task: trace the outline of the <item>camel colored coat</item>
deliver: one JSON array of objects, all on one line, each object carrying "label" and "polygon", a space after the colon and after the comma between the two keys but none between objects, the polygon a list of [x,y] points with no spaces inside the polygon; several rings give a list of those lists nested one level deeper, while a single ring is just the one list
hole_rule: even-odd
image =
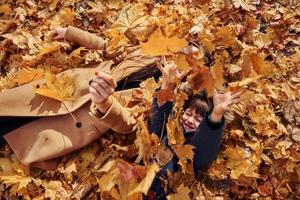
[{"label": "camel colored coat", "polygon": [[[65,107],[61,102],[34,93],[33,86],[38,83],[42,83],[46,80],[40,80],[11,89],[5,91],[0,94],[0,117],[6,117],[11,116],[16,117],[21,116],[42,117],[8,133],[4,137],[20,161],[26,165],[55,158],[81,148],[94,141],[110,128],[118,132],[125,133],[130,132],[133,128],[135,123],[132,120],[131,113],[125,108],[115,99],[107,113],[104,115],[95,117],[90,111],[90,107],[91,103],[88,89],[89,83],[93,76],[96,70],[108,70],[114,65],[112,61],[102,62],[97,68],[78,68],[65,71],[58,75],[67,74],[73,77],[76,82],[76,89],[74,94],[75,100],[65,102],[68,109],[82,125],[78,127]],[[127,58],[116,66],[112,72],[114,78],[117,82],[132,74],[142,71],[150,65],[156,62],[158,58],[142,56],[140,49],[135,48],[135,50],[129,49]],[[102,38],[73,27],[68,27],[65,38],[70,41],[75,42],[92,49],[102,49],[106,47]],[[47,165],[43,168],[50,168]]]}]

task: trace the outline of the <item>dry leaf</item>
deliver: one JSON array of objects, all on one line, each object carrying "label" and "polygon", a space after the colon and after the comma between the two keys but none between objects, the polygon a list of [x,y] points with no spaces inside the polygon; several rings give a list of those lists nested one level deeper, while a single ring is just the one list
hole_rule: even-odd
[{"label": "dry leaf", "polygon": [[141,42],[141,47],[145,55],[154,56],[168,55],[172,53],[175,53],[179,51],[186,46],[187,46],[187,43],[185,39],[180,39],[175,36],[171,37],[164,37],[160,28],[157,28],[154,33],[150,36],[149,40],[145,43]]},{"label": "dry leaf", "polygon": [[74,100],[73,93],[74,95],[75,89],[75,82],[72,77],[66,74],[60,75],[62,76],[56,77],[55,75],[48,73],[46,73],[45,77],[46,75],[47,82],[43,84],[39,84],[34,87],[35,92],[38,94],[51,98],[61,101],[70,101]]}]

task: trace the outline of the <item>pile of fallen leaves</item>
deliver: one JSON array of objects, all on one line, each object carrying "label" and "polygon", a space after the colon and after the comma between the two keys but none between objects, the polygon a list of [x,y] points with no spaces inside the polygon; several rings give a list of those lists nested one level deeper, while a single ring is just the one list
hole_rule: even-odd
[{"label": "pile of fallen leaves", "polygon": [[[267,0],[166,0],[161,3],[143,0],[137,1],[101,0],[62,0],[2,0],[0,7],[0,92],[38,79],[47,78],[55,82],[55,74],[72,68],[93,66],[108,59],[104,57],[104,52],[71,45],[66,41],[54,41],[49,38],[49,31],[56,27],[72,25],[91,32],[109,40],[108,53],[118,52],[125,58],[125,46],[140,46],[145,55],[159,56],[163,55],[175,62],[180,70],[190,72],[187,78],[195,93],[206,87],[210,96],[214,88],[235,91],[245,87],[244,101],[234,106],[226,116],[226,124],[221,152],[206,173],[200,174],[200,179],[195,180],[190,163],[194,154],[190,145],[183,145],[178,114],[167,123],[168,136],[178,157],[181,170],[164,178],[163,182],[169,193],[168,199],[293,199],[300,199],[300,48],[299,44],[300,24],[299,17],[300,9],[298,1],[288,0],[271,1]],[[26,199],[101,199],[139,199],[142,192],[146,193],[158,168],[169,160],[171,152],[159,143],[159,139],[148,132],[147,125],[141,120],[139,130],[130,136],[108,133],[96,142],[81,150],[60,158],[59,168],[54,171],[31,169],[20,164],[7,146],[2,149],[0,161],[0,196],[6,199],[15,199],[19,197]],[[157,84],[152,78],[141,84],[142,92],[136,91],[133,97],[145,102],[136,111],[147,113]],[[178,93],[175,108],[180,111],[185,95]],[[147,164],[147,158],[156,155],[157,162]],[[68,97],[72,100],[72,88],[68,93]],[[135,165],[142,160],[146,166]],[[72,81],[67,78],[68,84],[72,86]]]}]

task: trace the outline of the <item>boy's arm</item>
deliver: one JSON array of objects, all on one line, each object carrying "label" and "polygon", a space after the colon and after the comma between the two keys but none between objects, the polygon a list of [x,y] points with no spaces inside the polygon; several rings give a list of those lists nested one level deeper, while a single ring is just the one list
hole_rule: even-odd
[{"label": "boy's arm", "polygon": [[161,133],[162,135],[165,131],[166,125],[168,118],[169,115],[172,109],[173,103],[169,101],[166,102],[162,105],[158,105],[157,100],[156,98],[153,98],[151,114],[150,121],[151,121],[150,128],[150,132],[158,135],[158,137],[161,137]]},{"label": "boy's arm", "polygon": [[216,123],[211,121],[210,117],[212,113],[207,113],[204,120],[203,121],[194,135],[191,141],[191,145],[195,146],[194,152],[195,150],[194,159],[194,167],[195,173],[200,169],[204,169],[208,167],[211,162],[215,159],[218,153],[220,148],[224,125],[224,118],[219,122]]}]

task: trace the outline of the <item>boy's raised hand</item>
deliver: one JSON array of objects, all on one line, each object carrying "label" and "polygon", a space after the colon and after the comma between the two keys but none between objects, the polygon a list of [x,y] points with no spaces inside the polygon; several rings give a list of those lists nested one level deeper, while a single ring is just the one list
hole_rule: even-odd
[{"label": "boy's raised hand", "polygon": [[50,32],[49,36],[54,39],[57,40],[66,38],[65,37],[65,33],[66,35],[67,28],[59,27],[55,28],[54,30],[50,31]]},{"label": "boy's raised hand", "polygon": [[111,73],[107,72],[96,72],[94,77],[91,82],[89,88],[89,90],[91,97],[92,102],[96,104],[101,104],[106,102],[111,94],[113,94],[117,85],[114,79],[113,78]]},{"label": "boy's raised hand", "polygon": [[230,105],[240,102],[242,100],[241,95],[242,95],[244,91],[240,91],[232,93],[233,92],[222,93],[218,93],[215,89],[213,97],[213,101],[214,107],[211,116],[211,121],[215,122],[219,122],[222,118],[224,114],[229,108]]},{"label": "boy's raised hand", "polygon": [[162,61],[164,66],[163,67],[161,63],[157,63],[157,65],[162,74],[162,77],[163,81],[161,89],[164,90],[173,90],[175,87],[177,82],[182,79],[185,75],[184,73],[178,71],[176,64],[173,62],[166,62],[166,60],[164,56]]}]

